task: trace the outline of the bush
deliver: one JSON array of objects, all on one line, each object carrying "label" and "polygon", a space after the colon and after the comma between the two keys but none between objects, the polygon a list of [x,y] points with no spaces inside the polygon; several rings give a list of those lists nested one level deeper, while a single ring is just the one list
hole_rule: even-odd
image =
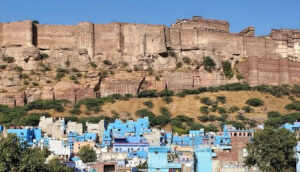
[{"label": "bush", "polygon": [[49,84],[53,81],[50,80],[46,80],[46,83]]},{"label": "bush", "polygon": [[218,132],[218,128],[215,126],[211,124],[209,125],[206,127],[205,126],[205,131],[210,132]]},{"label": "bush", "polygon": [[31,68],[30,73],[31,75],[35,75],[37,73],[32,69]]},{"label": "bush", "polygon": [[26,74],[21,74],[19,75],[20,79],[28,79],[30,77]]},{"label": "bush", "polygon": [[65,76],[65,73],[57,72],[55,78],[58,82],[59,81]]},{"label": "bush", "polygon": [[177,69],[178,68],[182,67],[182,62],[177,62],[176,65]]},{"label": "bush", "polygon": [[15,70],[20,73],[24,70],[23,69],[21,66],[17,66],[13,68],[15,69]]},{"label": "bush", "polygon": [[199,123],[193,123],[191,127],[190,126],[190,130],[198,130],[206,128],[205,127],[205,126]]},{"label": "bush", "polygon": [[138,94],[138,98],[151,98],[159,96],[158,95],[157,91],[155,90],[144,90],[139,93]]},{"label": "bush", "polygon": [[226,114],[221,115],[220,117],[216,117],[216,119],[217,121],[226,122],[228,118],[228,115]]},{"label": "bush", "polygon": [[204,106],[200,107],[200,112],[203,114],[207,115],[209,113],[209,109],[208,106]]},{"label": "bush", "polygon": [[126,72],[131,73],[132,73],[132,69],[126,69]]},{"label": "bush", "polygon": [[65,61],[66,68],[67,67],[71,66],[70,65],[70,61],[69,60]]},{"label": "bush", "polygon": [[282,116],[281,113],[280,113],[276,111],[272,111],[268,112],[268,118],[277,118]]},{"label": "bush", "polygon": [[23,83],[25,85],[29,85],[29,82],[26,80],[24,80]]},{"label": "bush", "polygon": [[59,68],[55,71],[60,73],[69,74],[70,73],[69,70],[70,69]]},{"label": "bush", "polygon": [[214,122],[216,120],[216,116],[214,115],[203,115],[205,116],[201,116],[197,118],[202,122]]},{"label": "bush", "polygon": [[158,94],[158,96],[162,97],[166,97],[173,96],[174,95],[174,91],[170,90],[162,90],[164,91],[160,91]]},{"label": "bush", "polygon": [[185,93],[181,92],[177,93],[176,92],[176,96],[181,97],[185,97],[187,95]]},{"label": "bush", "polygon": [[163,97],[162,100],[168,104],[169,104],[173,101],[172,97]]},{"label": "bush", "polygon": [[158,125],[162,127],[163,127],[169,123],[170,119],[170,117],[165,115],[158,115],[160,116],[155,116],[153,120],[154,125]]},{"label": "bush", "polygon": [[143,103],[143,104],[149,108],[153,108],[154,107],[154,103],[153,105],[152,101],[147,101]]},{"label": "bush", "polygon": [[103,60],[103,64],[108,65],[112,65],[112,62],[109,60]]},{"label": "bush", "polygon": [[263,105],[265,103],[263,101],[257,98],[250,98],[252,99],[248,99],[246,102],[246,104],[250,105],[251,106],[255,106],[255,107]]},{"label": "bush", "polygon": [[200,99],[201,103],[208,105],[212,105],[212,102],[209,97],[204,97]]},{"label": "bush", "polygon": [[36,100],[27,104],[25,107],[25,110],[31,110],[35,109],[42,110],[46,110],[53,109],[57,111],[58,112],[63,112],[64,110],[63,104],[64,105],[68,103],[68,101],[66,100],[43,100],[37,99],[39,100]]},{"label": "bush", "polygon": [[147,70],[147,71],[149,75],[153,75],[154,71],[152,67],[148,67]]},{"label": "bush", "polygon": [[34,86],[38,86],[40,85],[36,82],[32,82],[32,85]]},{"label": "bush", "polygon": [[244,129],[245,127],[246,126],[242,123],[237,121],[228,121],[224,123],[221,125],[228,124],[229,124],[233,126],[238,129]]},{"label": "bush", "polygon": [[155,116],[155,114],[147,109],[141,109],[137,111],[136,110],[136,115],[139,117],[143,118],[144,117],[148,117],[151,125],[155,125],[154,121],[153,120]]},{"label": "bush", "polygon": [[246,120],[246,117],[243,115],[240,114],[236,116],[236,119],[243,121]]},{"label": "bush", "polygon": [[183,57],[183,62],[186,64],[190,65],[191,63],[191,59],[188,57]]},{"label": "bush", "polygon": [[230,107],[228,111],[229,113],[233,113],[239,111],[240,109],[240,108],[236,106],[231,106],[233,107]]},{"label": "bush", "polygon": [[76,68],[71,68],[71,71],[74,72],[78,72],[80,71]]},{"label": "bush", "polygon": [[285,109],[289,110],[293,110],[300,111],[300,101],[294,101],[294,102],[285,106]]},{"label": "bush", "polygon": [[241,109],[245,111],[247,113],[249,113],[253,111],[253,109],[249,106],[243,106]]},{"label": "bush", "polygon": [[211,73],[213,69],[215,69],[216,64],[212,58],[208,56],[206,57],[204,57],[204,61],[203,62],[204,68],[207,72]]},{"label": "bush", "polygon": [[90,62],[90,66],[93,68],[97,68],[97,64],[93,62]]},{"label": "bush", "polygon": [[6,69],[7,66],[5,65],[0,65],[0,69],[3,69],[1,70]]},{"label": "bush", "polygon": [[218,101],[216,102],[219,102],[223,104],[226,102],[226,97],[224,96],[217,96],[216,100]]},{"label": "bush", "polygon": [[83,74],[79,73],[74,74],[79,78],[83,76],[81,75]]},{"label": "bush", "polygon": [[14,57],[4,56],[3,59],[4,62],[8,63],[12,63],[16,60],[15,59]]},{"label": "bush", "polygon": [[75,75],[72,75],[68,78],[71,80],[76,80],[77,79]]},{"label": "bush", "polygon": [[44,53],[40,54],[38,61],[39,60],[44,60],[48,58],[50,56],[48,54]]},{"label": "bush", "polygon": [[222,107],[218,107],[218,113],[223,114],[227,113],[226,109]]},{"label": "bush", "polygon": [[233,72],[231,67],[231,63],[228,61],[222,61],[222,65],[223,71],[226,77],[230,79],[231,78],[233,77]]},{"label": "bush", "polygon": [[242,80],[243,78],[244,77],[240,74],[237,74],[236,77],[238,80]]},{"label": "bush", "polygon": [[171,113],[167,107],[160,107],[160,113],[163,115],[167,116],[171,116]]}]

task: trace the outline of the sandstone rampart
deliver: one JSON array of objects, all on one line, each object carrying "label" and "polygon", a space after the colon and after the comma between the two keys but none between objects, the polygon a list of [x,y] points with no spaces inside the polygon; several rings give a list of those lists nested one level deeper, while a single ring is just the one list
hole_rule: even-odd
[{"label": "sandstone rampart", "polygon": [[[232,68],[238,68],[239,73],[252,85],[267,84],[300,84],[299,73],[299,64],[293,61],[300,61],[300,31],[296,30],[282,29],[272,30],[269,36],[255,37],[255,27],[249,27],[238,33],[229,33],[229,22],[195,17],[178,21],[170,27],[163,25],[121,23],[95,24],[87,22],[82,22],[75,25],[45,25],[30,21],[25,21],[6,23],[0,23],[0,57],[13,57],[15,61],[9,64],[0,58],[0,63],[8,66],[4,69],[0,69],[0,103],[12,105],[20,105],[38,98],[51,99],[51,98],[68,99],[74,103],[84,98],[116,94],[135,94],[142,89],[153,89],[162,90],[167,88],[175,91],[220,85],[228,83],[239,82],[235,77],[229,79],[225,77],[221,64],[222,60],[227,60],[232,64]],[[58,68],[77,69],[82,77],[78,77],[76,84],[69,77],[75,73],[70,73],[60,81],[55,79]],[[203,69],[203,60],[204,56],[209,56],[216,62],[216,68],[210,73]],[[50,55],[47,59],[39,59],[42,54]],[[190,58],[190,65],[184,62],[184,58]],[[16,66],[22,67],[23,71],[16,71]],[[24,74],[30,75],[28,79],[21,78]],[[102,77],[103,70],[108,73],[106,77]],[[104,60],[112,64],[104,64]],[[45,66],[50,69],[45,72]],[[175,66],[182,63],[182,67]],[[38,73],[33,75],[31,71]],[[30,83],[26,86],[25,81]]]}]

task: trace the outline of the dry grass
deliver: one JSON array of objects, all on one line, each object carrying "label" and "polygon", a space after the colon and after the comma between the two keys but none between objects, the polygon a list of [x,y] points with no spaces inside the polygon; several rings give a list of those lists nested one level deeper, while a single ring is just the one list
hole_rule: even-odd
[{"label": "dry grass", "polygon": [[[246,106],[245,101],[250,98],[258,98],[264,101],[264,106],[255,108],[253,113],[247,113],[245,116],[251,119],[254,119],[260,123],[262,123],[267,117],[267,111],[277,111],[285,114],[289,112],[283,108],[285,105],[290,103],[292,101],[286,96],[278,98],[271,95],[267,93],[261,93],[257,91],[222,91],[214,93],[207,92],[202,94],[194,95],[188,95],[184,98],[175,96],[172,97],[173,101],[169,104],[165,103],[161,98],[132,98],[127,101],[117,101],[113,103],[108,103],[102,106],[100,112],[98,113],[93,112],[85,113],[86,111],[85,107],[81,107],[82,114],[77,117],[93,116],[104,115],[108,116],[112,116],[112,112],[113,110],[120,114],[121,118],[138,118],[135,116],[135,112],[140,109],[146,108],[150,110],[157,115],[160,115],[160,107],[166,107],[169,109],[173,116],[184,114],[197,120],[197,116],[198,117],[202,115],[199,110],[201,106],[205,106],[200,102],[200,98],[204,97],[208,97],[215,102],[217,96],[226,96],[226,103],[224,104],[219,103],[219,106],[228,109],[233,106],[241,107]],[[58,113],[53,110],[47,110],[52,116],[59,117],[70,116],[69,110],[71,110],[72,106],[68,105],[63,113]],[[149,100],[153,102],[154,107],[149,109],[142,103]],[[229,119],[235,119],[236,114],[229,115]],[[209,113],[218,116],[220,115],[217,113]],[[34,110],[33,112],[39,112],[41,111]]]}]

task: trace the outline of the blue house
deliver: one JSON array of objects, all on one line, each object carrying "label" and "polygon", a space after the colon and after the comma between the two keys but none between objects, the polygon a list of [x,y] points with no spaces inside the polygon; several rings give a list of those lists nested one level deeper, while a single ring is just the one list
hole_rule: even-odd
[{"label": "blue house", "polygon": [[82,135],[77,134],[79,133],[73,132],[69,132],[68,135],[67,141],[67,145],[69,145],[72,151],[74,147],[74,142],[80,142],[91,141],[96,142],[97,138],[97,134],[95,133],[85,133]]},{"label": "blue house", "polygon": [[173,143],[174,145],[187,146],[195,146],[203,144],[203,139],[202,141],[204,134],[204,130],[190,130],[189,133],[189,135],[185,135],[181,136],[175,135],[173,137]]},{"label": "blue house", "polygon": [[116,136],[116,138],[120,138],[130,136],[141,136],[146,133],[150,133],[151,132],[150,125],[148,117],[143,117],[145,118],[140,118],[136,121],[129,120],[125,123],[118,119],[116,119],[114,123],[109,123],[106,129],[103,133],[102,140],[102,146],[106,146],[110,147],[111,146],[111,142]]},{"label": "blue house", "polygon": [[148,150],[148,172],[158,172],[156,171],[165,172],[174,171],[176,170],[181,171],[181,163],[179,162],[172,162],[168,160],[168,153],[170,152],[170,148],[168,147],[150,147]]},{"label": "blue house", "polygon": [[196,147],[194,151],[195,155],[196,168],[197,172],[211,172],[212,170],[212,151],[210,147]]},{"label": "blue house", "polygon": [[127,136],[129,137],[118,138],[114,138],[113,151],[114,152],[125,152],[127,153],[127,157],[130,159],[134,157],[137,157],[141,159],[147,159],[148,151],[148,147],[149,145],[147,141],[144,137],[136,136]]},{"label": "blue house", "polygon": [[219,135],[215,136],[215,140],[214,144],[215,146],[220,148],[223,149],[231,149],[231,145],[230,147],[231,141],[230,136],[226,125],[223,125],[223,131],[222,135]]},{"label": "blue house", "polygon": [[294,124],[291,124],[287,123],[281,126],[281,128],[284,128],[290,131],[290,132],[294,132],[299,131],[300,127],[300,122],[294,122]]},{"label": "blue house", "polygon": [[19,138],[21,142],[26,142],[30,145],[32,145],[36,144],[41,140],[42,136],[41,129],[39,128],[11,128],[7,130],[7,133],[12,134],[16,134],[18,138]]}]

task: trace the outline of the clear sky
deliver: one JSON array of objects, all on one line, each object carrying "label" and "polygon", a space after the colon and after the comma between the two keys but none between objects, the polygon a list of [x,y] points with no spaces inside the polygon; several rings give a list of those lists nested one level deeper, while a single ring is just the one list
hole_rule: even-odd
[{"label": "clear sky", "polygon": [[287,28],[300,29],[300,0],[104,0],[15,0],[0,0],[0,22],[5,22],[23,20],[28,19],[33,20],[37,20],[42,24],[75,24],[81,21],[89,21],[95,23],[123,22],[155,24],[164,24],[168,26],[176,21],[176,19],[189,18],[196,15],[201,16],[205,18],[220,19],[229,21],[231,32],[238,32],[249,26],[255,26],[257,35],[264,35],[269,33],[271,28]]}]

